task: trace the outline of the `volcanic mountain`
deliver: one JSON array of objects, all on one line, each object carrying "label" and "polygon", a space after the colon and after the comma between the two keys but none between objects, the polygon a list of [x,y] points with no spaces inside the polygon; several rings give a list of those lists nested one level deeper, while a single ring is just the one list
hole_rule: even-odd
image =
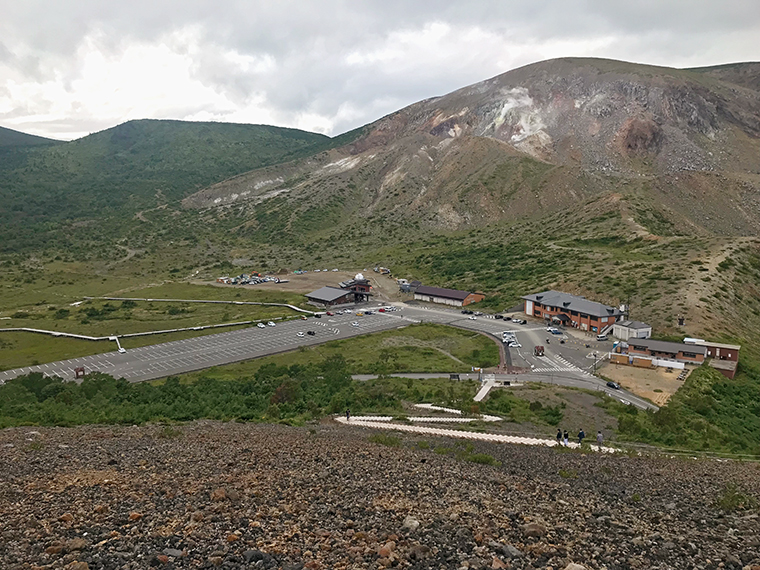
[{"label": "volcanic mountain", "polygon": [[418,102],[347,135],[348,144],[289,163],[251,171],[205,189],[184,199],[185,208],[230,208],[256,226],[262,225],[262,211],[277,212],[277,223],[295,225],[319,211],[332,220],[344,220],[353,215],[414,223],[425,229],[458,229],[567,209],[602,195],[644,193],[669,221],[698,233],[725,235],[758,234],[760,222],[760,62],[698,69],[672,69],[601,59],[562,58],[529,65],[439,97]]}]

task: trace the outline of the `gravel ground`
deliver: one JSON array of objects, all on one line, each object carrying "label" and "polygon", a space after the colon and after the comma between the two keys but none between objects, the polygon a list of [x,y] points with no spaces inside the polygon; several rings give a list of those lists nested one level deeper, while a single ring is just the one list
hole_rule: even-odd
[{"label": "gravel ground", "polygon": [[10,428],[0,432],[0,568],[6,569],[57,568],[69,569],[220,568],[348,569],[390,567],[436,569],[483,568],[623,569],[628,568],[760,568],[760,525],[757,508],[724,513],[716,504],[727,484],[734,483],[742,493],[756,492],[760,469],[757,464],[662,458],[615,457],[522,446],[475,444],[474,452],[488,453],[501,462],[500,466],[481,465],[434,452],[435,447],[462,445],[448,440],[430,440],[430,450],[413,446],[420,438],[401,436],[402,447],[388,447],[367,441],[374,431],[341,426],[327,421],[310,429],[268,425],[198,422],[177,428],[155,427]]}]

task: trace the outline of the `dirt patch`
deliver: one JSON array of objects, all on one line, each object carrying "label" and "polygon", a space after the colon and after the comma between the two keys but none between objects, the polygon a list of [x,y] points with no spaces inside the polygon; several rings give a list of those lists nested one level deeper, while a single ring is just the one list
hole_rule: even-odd
[{"label": "dirt patch", "polygon": [[401,297],[398,291],[398,286],[394,279],[375,273],[371,270],[367,272],[363,270],[334,272],[330,270],[326,272],[311,272],[303,274],[279,274],[280,279],[286,279],[286,283],[276,283],[270,282],[253,285],[227,285],[214,282],[198,282],[199,284],[219,286],[229,288],[239,288],[290,292],[295,293],[308,293],[325,286],[338,287],[340,282],[346,281],[354,278],[357,273],[362,273],[370,282],[373,288],[373,301],[400,301]]},{"label": "dirt patch", "polygon": [[652,369],[644,369],[625,365],[607,364],[600,373],[609,378],[636,395],[647,399],[660,406],[665,405],[672,395],[685,383],[677,379],[681,371],[675,369],[669,373],[663,366]]}]

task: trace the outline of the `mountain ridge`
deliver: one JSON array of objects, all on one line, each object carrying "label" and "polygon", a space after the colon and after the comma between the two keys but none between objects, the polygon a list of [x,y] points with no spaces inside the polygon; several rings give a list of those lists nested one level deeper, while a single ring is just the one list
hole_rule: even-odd
[{"label": "mountain ridge", "polygon": [[[184,199],[184,207],[196,209],[238,206],[252,216],[275,197],[279,209],[290,207],[295,221],[313,204],[344,202],[344,216],[378,214],[405,224],[414,219],[429,228],[455,229],[515,218],[510,212],[535,199],[538,209],[566,208],[592,196],[627,190],[626,185],[645,190],[654,188],[676,220],[685,207],[686,221],[716,233],[758,234],[760,221],[755,214],[760,192],[760,92],[713,77],[710,73],[589,58],[562,58],[524,66],[439,97],[422,100],[365,126],[361,135],[348,144],[278,167],[251,172],[204,189]],[[698,188],[708,215],[694,211],[694,192]],[[734,220],[725,228],[713,221],[719,217]],[[731,66],[732,73],[756,66]],[[720,188],[726,187],[731,200],[727,204]],[[732,212],[717,216],[717,212],[727,207]]]},{"label": "mountain ridge", "polygon": [[26,147],[44,145],[62,144],[66,142],[30,134],[20,131],[0,126],[0,148],[15,147]]}]

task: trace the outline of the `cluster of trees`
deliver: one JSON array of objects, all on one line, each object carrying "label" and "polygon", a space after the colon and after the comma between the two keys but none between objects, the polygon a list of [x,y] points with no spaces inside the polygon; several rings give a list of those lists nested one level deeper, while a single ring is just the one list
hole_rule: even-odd
[{"label": "cluster of trees", "polygon": [[91,373],[79,384],[33,373],[10,380],[0,388],[0,427],[29,424],[42,425],[71,425],[97,423],[141,424],[145,422],[162,420],[187,421],[201,418],[282,421],[297,423],[329,413],[339,413],[350,405],[352,410],[360,411],[367,408],[401,410],[400,402],[397,397],[384,391],[370,391],[353,382],[346,362],[341,355],[310,365],[277,366],[273,364],[262,366],[252,377],[231,381],[222,381],[206,377],[193,384],[183,384],[175,377],[161,384],[133,383],[101,373]]}]

